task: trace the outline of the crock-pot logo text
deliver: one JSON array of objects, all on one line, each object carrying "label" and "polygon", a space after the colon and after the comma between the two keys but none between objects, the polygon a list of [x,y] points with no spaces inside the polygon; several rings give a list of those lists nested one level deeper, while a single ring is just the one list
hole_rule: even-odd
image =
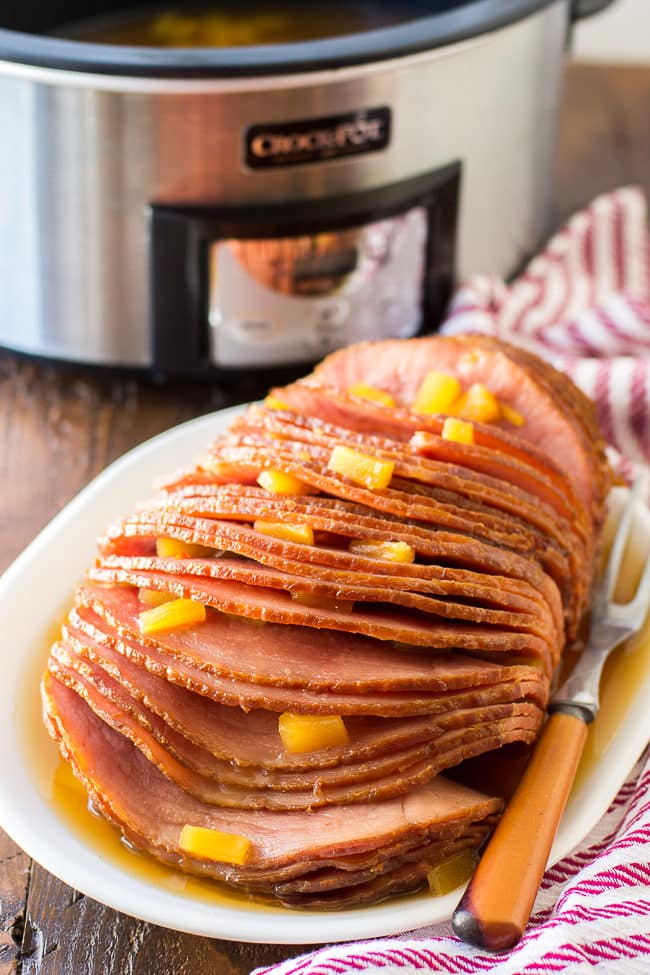
[{"label": "crock-pot logo text", "polygon": [[254,125],[247,130],[245,142],[245,162],[251,168],[265,168],[303,164],[377,151],[386,148],[390,142],[391,112],[386,106],[355,113],[292,122]]}]

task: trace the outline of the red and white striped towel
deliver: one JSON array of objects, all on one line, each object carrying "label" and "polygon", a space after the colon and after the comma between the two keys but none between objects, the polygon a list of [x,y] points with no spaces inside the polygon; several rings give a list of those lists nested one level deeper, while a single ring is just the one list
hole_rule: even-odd
[{"label": "red and white striped towel", "polygon": [[[480,331],[527,346],[567,372],[597,405],[600,422],[622,473],[629,476],[635,464],[650,464],[650,252],[645,199],[637,189],[626,188],[600,197],[568,223],[511,286],[489,276],[474,277],[455,296],[443,332]],[[605,816],[578,849],[546,872],[529,926],[521,942],[509,954],[491,955],[463,944],[453,937],[449,923],[382,940],[333,946],[259,972],[277,975],[385,975],[389,972],[488,973],[495,975],[581,975],[590,971],[616,975],[650,974],[650,760],[646,756],[632,773]]]},{"label": "red and white striped towel", "polygon": [[650,768],[639,763],[606,814],[579,849],[547,871],[534,906],[530,924],[520,943],[508,954],[493,955],[467,946],[452,936],[449,923],[408,933],[401,937],[328,947],[257,973],[277,975],[377,975],[423,973],[489,973],[497,975],[577,975],[599,972],[603,975],[647,975],[650,969]]},{"label": "red and white striped towel", "polygon": [[650,463],[650,244],[645,197],[637,188],[626,188],[598,197],[588,208],[574,216],[511,286],[491,276],[475,276],[457,293],[442,331],[449,334],[461,331],[481,331],[524,346],[551,361],[556,367],[566,372],[597,405],[600,423],[608,442],[623,455],[623,473],[629,473],[629,462]]}]

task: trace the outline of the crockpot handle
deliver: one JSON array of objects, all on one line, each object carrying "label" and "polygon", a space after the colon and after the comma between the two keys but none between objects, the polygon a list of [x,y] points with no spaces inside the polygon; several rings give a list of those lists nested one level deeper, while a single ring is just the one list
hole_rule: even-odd
[{"label": "crockpot handle", "polygon": [[603,10],[611,4],[615,0],[574,0],[572,7],[572,20],[578,20],[593,15]]}]

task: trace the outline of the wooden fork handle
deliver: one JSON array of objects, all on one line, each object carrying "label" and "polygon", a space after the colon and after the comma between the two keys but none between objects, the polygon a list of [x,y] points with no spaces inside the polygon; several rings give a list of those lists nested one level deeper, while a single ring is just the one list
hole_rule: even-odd
[{"label": "wooden fork handle", "polygon": [[587,732],[585,718],[580,709],[567,709],[552,714],[547,721],[520,782],[485,850],[467,889],[453,916],[453,929],[462,940],[492,951],[506,950],[519,940],[527,924],[530,914],[585,743]]}]

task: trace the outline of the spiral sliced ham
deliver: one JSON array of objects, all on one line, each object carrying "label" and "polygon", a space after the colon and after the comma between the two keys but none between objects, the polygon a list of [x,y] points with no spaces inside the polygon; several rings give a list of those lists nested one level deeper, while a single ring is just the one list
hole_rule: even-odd
[{"label": "spiral sliced ham", "polygon": [[[132,845],[189,872],[226,881],[259,892],[282,897],[281,883],[325,869],[341,875],[343,888],[351,890],[346,880],[351,872],[355,882],[351,904],[382,898],[384,889],[391,890],[391,867],[401,865],[415,849],[418,863],[435,863],[445,851],[443,841],[454,841],[472,829],[467,841],[474,847],[486,835],[489,818],[500,808],[501,802],[439,777],[399,799],[366,802],[362,818],[345,804],[307,812],[221,809],[196,799],[170,781],[146,757],[125,738],[99,719],[77,694],[48,674],[42,683],[44,714],[50,731],[87,790],[95,808],[120,827]],[[252,844],[253,855],[245,866],[236,866],[190,856],[179,847],[178,834],[185,823],[245,836]],[[369,889],[358,874],[366,867],[375,879]],[[291,906],[303,906],[293,895]]]},{"label": "spiral sliced ham", "polygon": [[[270,673],[276,684],[234,678],[213,667],[205,669],[205,653],[194,657],[176,652],[176,648],[151,641],[144,645],[139,639],[121,635],[100,616],[82,606],[70,612],[69,623],[64,626],[65,641],[84,657],[98,661],[114,677],[136,691],[142,685],[149,697],[161,689],[151,679],[161,676],[167,685],[182,687],[222,704],[239,707],[246,711],[259,708],[274,712],[291,710],[298,713],[360,715],[395,717],[443,713],[464,708],[529,700],[543,707],[547,694],[547,682],[537,668],[516,666],[502,667],[485,662],[479,671],[475,662],[458,656],[435,659],[435,674],[427,667],[425,687],[413,686],[413,670],[401,673],[395,669],[393,682],[384,680],[381,670],[371,669],[372,677],[361,675],[353,691],[312,688],[308,679],[300,685],[286,680],[286,673]],[[133,681],[133,665],[140,668],[138,679]],[[482,683],[476,683],[478,673],[482,675]],[[435,688],[426,689],[427,682]]]},{"label": "spiral sliced ham", "polygon": [[[186,791],[208,803],[239,808],[306,809],[339,802],[360,802],[397,795],[429,779],[446,768],[511,741],[532,742],[542,720],[542,711],[534,704],[467,710],[463,724],[445,731],[444,721],[419,721],[416,729],[408,719],[404,720],[403,737],[419,733],[421,741],[386,751],[387,741],[381,726],[384,719],[375,719],[374,740],[375,757],[357,757],[373,738],[371,729],[366,727],[366,741],[357,742],[353,733],[346,747],[346,762],[333,768],[294,772],[271,770],[263,764],[241,766],[241,748],[235,738],[232,751],[238,761],[224,761],[183,735],[98,667],[60,645],[53,650],[49,671],[62,683],[76,692],[101,719],[130,740],[168,777]],[[275,721],[266,728],[263,736],[258,721],[259,749],[274,747],[277,755],[283,750]],[[241,715],[239,730],[244,738],[250,740],[246,714]],[[399,737],[400,727],[393,727],[393,735]]]},{"label": "spiral sliced ham", "polygon": [[[408,343],[385,342],[361,344],[335,353],[322,362],[313,373],[316,381],[340,390],[346,390],[355,383],[362,382],[389,391],[399,405],[412,403],[424,375],[432,369],[455,374],[465,386],[475,382],[484,382],[496,396],[505,400],[526,418],[526,423],[517,433],[517,437],[498,431],[500,443],[523,439],[533,457],[532,445],[541,465],[564,472],[576,493],[598,513],[602,512],[609,481],[608,469],[603,456],[604,443],[596,421],[593,406],[574,384],[547,363],[523,349],[486,336],[462,335],[451,337],[415,340]],[[511,452],[504,446],[503,453]],[[514,448],[521,450],[520,442]]]},{"label": "spiral sliced ham", "polygon": [[[593,587],[609,473],[591,406],[566,378],[526,353],[482,336],[366,344],[335,353],[306,378],[275,392],[274,406],[250,406],[196,464],[160,483],[158,492],[108,527],[51,654],[42,687],[45,722],[97,807],[138,847],[185,870],[276,898],[288,907],[341,908],[413,890],[424,883],[431,865],[481,844],[501,807],[499,800],[449,782],[439,773],[510,743],[529,744],[536,738],[564,645],[577,638]],[[478,381],[523,417],[523,425],[473,423],[473,443],[459,443],[442,436],[444,416],[414,414],[411,408],[422,379],[432,370],[455,374],[464,388]],[[344,719],[347,741],[301,753],[286,750],[278,719],[285,712],[307,716],[337,715]],[[254,852],[242,866],[190,854],[179,845],[184,825],[197,825],[249,838]],[[142,631],[143,593],[204,604],[206,621],[153,633]],[[330,469],[332,451],[342,447],[393,464],[390,484],[374,489]],[[257,485],[258,476],[269,469],[297,479],[308,494],[276,494]],[[357,545],[389,541],[411,553],[405,563],[359,553]],[[305,528],[312,545],[261,531],[258,521]],[[368,400],[355,387],[359,382],[392,394],[395,407]]]}]

